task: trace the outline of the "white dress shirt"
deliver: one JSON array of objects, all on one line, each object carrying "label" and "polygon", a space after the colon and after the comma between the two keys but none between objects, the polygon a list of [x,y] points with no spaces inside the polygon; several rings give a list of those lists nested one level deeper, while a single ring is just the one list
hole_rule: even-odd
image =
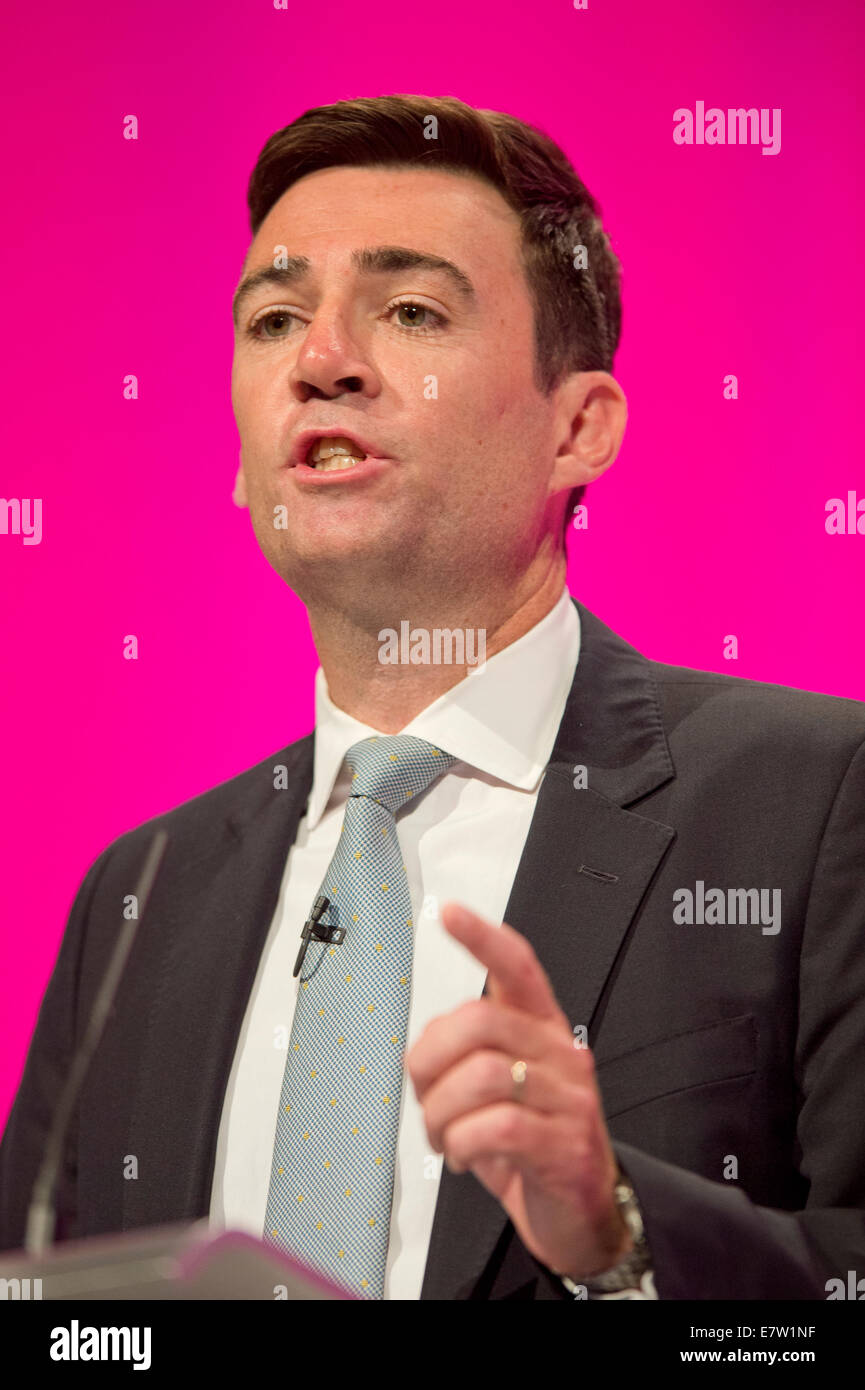
[{"label": "white dress shirt", "polygon": [[[443,929],[438,908],[449,899],[461,902],[492,922],[501,923],[578,662],[580,642],[579,616],[566,588],[554,606],[534,627],[434,701],[399,732],[424,738],[459,760],[425,792],[397,813],[396,820],[414,911],[414,958],[407,1052],[432,1019],[482,995],[486,969]],[[211,1226],[244,1230],[260,1237],[264,1229],[278,1107],[299,980],[292,975],[303,926],[335,852],[352,777],[343,757],[350,746],[378,731],[333,706],[322,668],[316,672],[314,770],[310,797],[287,860],[276,908],[245,1015],[223,1104],[211,1198]],[[408,1072],[404,1072],[384,1298],[414,1300],[420,1297],[434,1216],[443,1159],[432,1151]]]}]

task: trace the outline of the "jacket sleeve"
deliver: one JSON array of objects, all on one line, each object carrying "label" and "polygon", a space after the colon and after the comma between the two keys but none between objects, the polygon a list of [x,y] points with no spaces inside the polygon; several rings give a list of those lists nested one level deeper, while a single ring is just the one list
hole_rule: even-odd
[{"label": "jacket sleeve", "polygon": [[853,757],[837,793],[823,831],[810,890],[800,959],[799,1010],[794,1082],[798,1100],[796,1165],[810,1186],[804,1210],[789,1212],[756,1205],[736,1186],[707,1179],[657,1159],[630,1145],[613,1145],[630,1178],[641,1208],[659,1299],[826,1299],[830,1292],[843,1296],[828,1280],[865,1279],[865,746],[861,745]]},{"label": "jacket sleeve", "polygon": [[[110,846],[94,861],[79,888],[69,916],[54,968],[41,1004],[21,1080],[0,1147],[0,1251],[17,1249],[23,1246],[28,1206],[54,1113],[79,1035],[77,1008],[81,960],[87,920],[93,896],[111,851]],[[56,1192],[58,1218],[55,1238],[66,1239],[76,1236],[76,1191],[77,1111],[71,1122]]]}]

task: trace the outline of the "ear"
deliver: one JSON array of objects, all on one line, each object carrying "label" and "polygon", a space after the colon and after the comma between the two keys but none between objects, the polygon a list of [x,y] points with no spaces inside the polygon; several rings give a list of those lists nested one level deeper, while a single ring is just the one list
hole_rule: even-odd
[{"label": "ear", "polygon": [[621,387],[612,375],[603,371],[571,373],[557,389],[557,449],[550,484],[550,492],[591,484],[613,463],[619,451],[627,422],[627,401]]},{"label": "ear", "polygon": [[241,452],[240,460],[236,476],[232,498],[235,504],[239,508],[246,508],[249,504],[245,481],[243,461]]}]

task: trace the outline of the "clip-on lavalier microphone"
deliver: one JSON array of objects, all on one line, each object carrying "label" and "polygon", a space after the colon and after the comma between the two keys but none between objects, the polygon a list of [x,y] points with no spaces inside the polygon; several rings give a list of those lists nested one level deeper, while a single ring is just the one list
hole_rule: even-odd
[{"label": "clip-on lavalier microphone", "polygon": [[320,894],[316,899],[302,932],[300,949],[293,972],[293,977],[297,976],[302,966],[310,939],[313,935],[317,940],[325,943],[342,944],[345,936],[345,928],[335,927],[320,924],[320,919],[329,904],[328,898]]}]

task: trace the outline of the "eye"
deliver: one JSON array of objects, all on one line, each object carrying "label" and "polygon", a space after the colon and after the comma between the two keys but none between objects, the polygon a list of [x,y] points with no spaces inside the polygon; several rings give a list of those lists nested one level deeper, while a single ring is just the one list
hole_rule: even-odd
[{"label": "eye", "polygon": [[[414,334],[427,334],[435,329],[444,327],[446,321],[445,316],[415,299],[402,299],[394,304],[389,304],[387,314],[402,313],[410,314],[409,321],[400,323],[396,326]],[[427,324],[429,319],[434,320],[434,324]],[[420,319],[416,317],[419,313],[424,317]]]},{"label": "eye", "polygon": [[297,317],[287,309],[278,307],[269,310],[256,317],[250,325],[248,331],[249,335],[259,339],[285,336],[283,334],[266,334],[262,335],[257,332],[259,326],[273,320],[290,320]]},{"label": "eye", "polygon": [[[420,324],[416,317],[410,318],[408,323],[399,323],[397,326],[405,329],[410,332],[421,333],[433,331],[444,326],[446,321],[443,315],[423,304],[417,301],[407,299],[398,301],[388,307],[387,313],[393,313],[401,310],[413,315],[419,311],[424,317]],[[434,319],[434,325],[427,324],[427,319]]]}]

